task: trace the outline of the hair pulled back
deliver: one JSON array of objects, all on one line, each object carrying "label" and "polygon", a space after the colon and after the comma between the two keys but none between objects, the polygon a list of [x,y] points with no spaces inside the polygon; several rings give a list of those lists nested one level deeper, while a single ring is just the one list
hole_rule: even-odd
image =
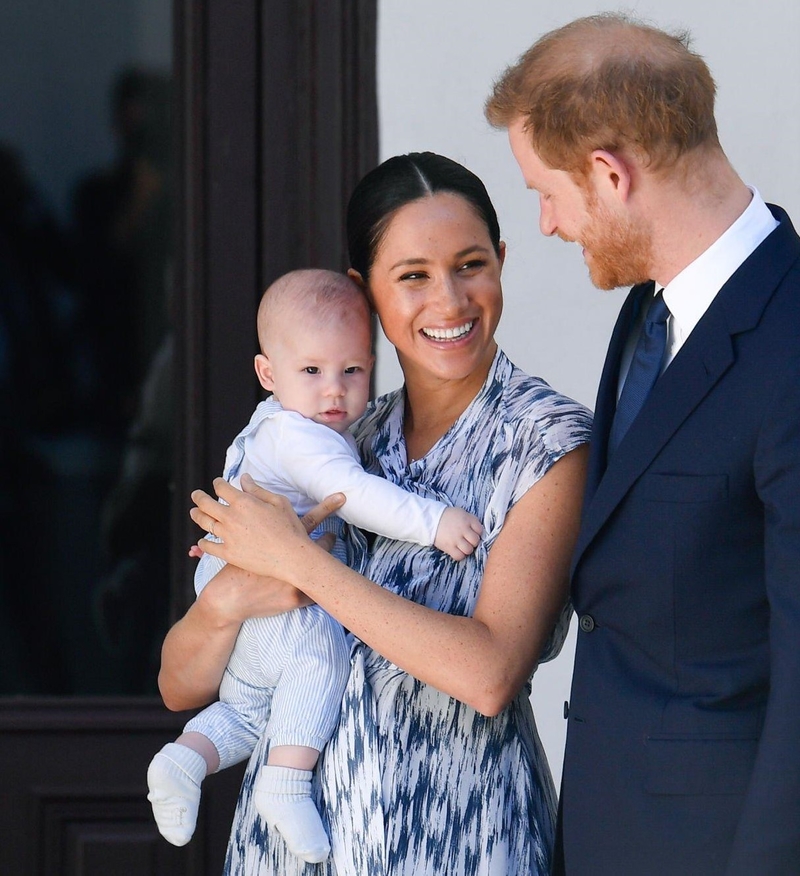
[{"label": "hair pulled back", "polygon": [[350,264],[366,282],[384,236],[394,214],[408,203],[443,192],[459,195],[467,201],[485,224],[494,249],[500,255],[500,231],[496,212],[483,183],[477,176],[462,165],[446,157],[430,152],[422,152],[396,156],[388,159],[366,174],[355,187],[348,204],[346,221]]}]

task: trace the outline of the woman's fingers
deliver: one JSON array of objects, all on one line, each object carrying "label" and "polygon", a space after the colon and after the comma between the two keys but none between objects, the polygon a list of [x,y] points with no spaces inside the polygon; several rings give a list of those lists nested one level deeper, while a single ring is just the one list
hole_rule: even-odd
[{"label": "woman's fingers", "polygon": [[204,491],[200,489],[196,489],[191,494],[192,501],[202,510],[207,512],[217,504],[216,500]]},{"label": "woman's fingers", "polygon": [[[286,574],[292,544],[304,539],[324,519],[343,505],[346,498],[341,494],[331,495],[309,512],[301,522],[288,499],[263,489],[247,476],[242,476],[241,491],[221,478],[214,479],[213,487],[218,499],[201,490],[196,490],[190,495],[196,506],[190,509],[191,519],[201,528],[219,538],[203,542],[204,551],[238,567],[259,575],[279,577],[283,580],[290,581]],[[328,544],[323,546],[330,551]]]},{"label": "woman's fingers", "polygon": [[189,512],[191,518],[199,527],[207,532],[211,532],[219,518],[218,511],[220,505],[217,501],[201,490],[196,490],[191,493],[191,498],[195,505]]},{"label": "woman's fingers", "polygon": [[308,533],[312,532],[319,524],[329,516],[334,513],[345,504],[346,498],[343,493],[336,493],[327,497],[303,516],[301,520],[305,528]]},{"label": "woman's fingers", "polygon": [[[249,474],[246,473],[241,476],[241,487],[242,491],[252,495],[265,502],[269,502],[277,496],[257,484]],[[225,498],[219,490],[215,481],[214,485],[215,489],[220,497]]]}]

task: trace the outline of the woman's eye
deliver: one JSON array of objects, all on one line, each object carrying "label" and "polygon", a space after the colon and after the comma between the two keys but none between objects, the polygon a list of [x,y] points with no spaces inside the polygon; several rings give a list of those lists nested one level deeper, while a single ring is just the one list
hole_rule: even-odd
[{"label": "woman's eye", "polygon": [[315,375],[320,373],[318,366],[307,366],[302,370],[306,373],[311,375]]},{"label": "woman's eye", "polygon": [[399,277],[400,281],[412,281],[422,279],[426,276],[424,272],[416,271],[412,271],[404,274]]},{"label": "woman's eye", "polygon": [[478,270],[486,264],[486,261],[482,259],[473,259],[463,264],[460,269],[462,271],[469,271]]}]

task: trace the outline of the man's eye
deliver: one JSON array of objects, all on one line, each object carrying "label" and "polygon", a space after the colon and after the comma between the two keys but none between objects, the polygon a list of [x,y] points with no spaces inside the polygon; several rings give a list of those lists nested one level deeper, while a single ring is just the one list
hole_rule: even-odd
[{"label": "man's eye", "polygon": [[305,373],[313,375],[320,374],[318,366],[308,366],[303,369]]}]

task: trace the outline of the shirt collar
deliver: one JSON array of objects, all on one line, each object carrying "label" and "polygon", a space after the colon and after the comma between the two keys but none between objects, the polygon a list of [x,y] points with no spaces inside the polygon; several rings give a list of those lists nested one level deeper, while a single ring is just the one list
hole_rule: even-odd
[{"label": "shirt collar", "polygon": [[684,336],[689,334],[703,315],[720,289],[747,258],[774,229],[778,224],[756,188],[749,187],[753,197],[743,213],[712,245],[674,278],[664,289],[664,299],[668,306],[674,322]]}]

